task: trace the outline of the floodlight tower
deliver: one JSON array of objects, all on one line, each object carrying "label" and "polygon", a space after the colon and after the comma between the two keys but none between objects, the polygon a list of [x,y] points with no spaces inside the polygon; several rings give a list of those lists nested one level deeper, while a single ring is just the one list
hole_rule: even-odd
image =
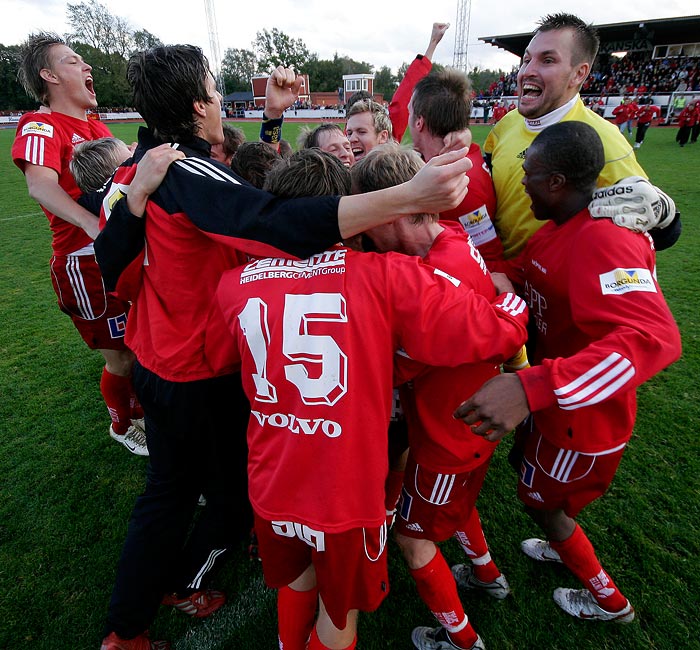
[{"label": "floodlight tower", "polygon": [[470,25],[471,5],[471,0],[458,0],[453,66],[457,69],[462,70],[465,74],[469,74],[468,63],[468,45]]},{"label": "floodlight tower", "polygon": [[214,0],[204,0],[208,31],[211,57],[210,63],[217,86],[223,97],[226,94],[221,70],[220,59],[220,52],[218,36],[218,29],[215,12],[214,4]]}]

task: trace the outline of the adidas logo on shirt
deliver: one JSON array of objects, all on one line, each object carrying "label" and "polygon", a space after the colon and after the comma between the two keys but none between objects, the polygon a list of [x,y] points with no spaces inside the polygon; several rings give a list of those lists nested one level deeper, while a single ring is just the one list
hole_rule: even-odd
[{"label": "adidas logo on shirt", "polygon": [[423,530],[419,524],[417,523],[411,523],[406,526],[407,529],[417,532],[423,532]]},{"label": "adidas logo on shirt", "polygon": [[518,153],[516,157],[519,159],[525,159],[527,148],[526,149],[519,153]]},{"label": "adidas logo on shirt", "polygon": [[75,133],[73,133],[71,141],[73,145],[75,145],[85,141],[85,138],[84,138],[79,135]]},{"label": "adidas logo on shirt", "polygon": [[529,491],[528,496],[533,499],[540,502],[544,502],[544,500],[541,495],[537,492],[530,492]]}]

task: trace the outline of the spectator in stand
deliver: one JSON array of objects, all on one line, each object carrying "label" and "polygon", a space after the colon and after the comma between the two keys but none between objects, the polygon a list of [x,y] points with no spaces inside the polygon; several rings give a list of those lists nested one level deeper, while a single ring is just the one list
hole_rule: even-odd
[{"label": "spectator in stand", "polygon": [[239,128],[235,127],[223,122],[223,127],[224,139],[223,143],[217,143],[212,145],[211,150],[211,158],[229,167],[231,166],[231,162],[234,155],[239,147],[245,140],[245,133]]},{"label": "spectator in stand", "polygon": [[346,134],[351,146],[353,156],[357,162],[374,147],[390,140],[392,136],[392,125],[387,111],[383,106],[371,99],[363,99],[354,103],[347,111]]},{"label": "spectator in stand", "polygon": [[495,106],[493,112],[493,124],[498,123],[508,112],[504,102],[500,100]]},{"label": "spectator in stand", "polygon": [[696,125],[699,116],[695,103],[690,103],[685,106],[678,117],[678,124],[679,128],[675,140],[679,143],[680,147],[684,147],[691,135],[693,127]]},{"label": "spectator in stand", "polygon": [[644,104],[637,110],[637,128],[634,147],[635,149],[639,149],[643,143],[645,135],[652,122],[653,119],[661,117],[661,109],[657,106],[650,104]]},{"label": "spectator in stand", "polygon": [[281,157],[277,150],[264,142],[244,142],[240,146],[233,157],[230,166],[233,172],[234,172],[258,189],[262,189],[267,174],[273,166]]}]

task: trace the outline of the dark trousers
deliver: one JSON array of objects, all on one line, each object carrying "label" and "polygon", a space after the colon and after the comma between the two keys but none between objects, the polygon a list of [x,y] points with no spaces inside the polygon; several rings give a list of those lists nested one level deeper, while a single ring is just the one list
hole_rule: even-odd
[{"label": "dark trousers", "polygon": [[676,136],[676,140],[682,147],[687,143],[691,133],[691,126],[683,126],[679,128]]},{"label": "dark trousers", "polygon": [[696,143],[700,134],[700,121],[698,121],[695,125],[691,127],[691,140],[690,138],[691,143]]},{"label": "dark trousers", "polygon": [[[134,388],[144,409],[149,456],[145,492],[137,498],[128,526],[127,536],[118,565],[116,581],[109,607],[105,636],[114,630],[122,638],[133,638],[147,629],[155,617],[164,594],[175,591],[181,594],[204,589],[214,569],[220,567],[229,550],[248,534],[252,523],[252,514],[247,495],[247,464],[246,430],[249,413],[249,405],[241,389],[240,374],[200,381],[177,383],[166,381],[136,363],[133,372]],[[200,493],[206,497],[207,505],[194,517]]]},{"label": "dark trousers", "polygon": [[645,135],[651,123],[641,124],[643,123],[637,123],[637,129],[635,138],[635,142],[639,144],[643,142]]}]

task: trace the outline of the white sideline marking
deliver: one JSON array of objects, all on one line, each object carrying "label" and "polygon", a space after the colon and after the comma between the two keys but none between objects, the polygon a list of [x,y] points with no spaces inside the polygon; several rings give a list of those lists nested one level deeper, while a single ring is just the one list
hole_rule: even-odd
[{"label": "white sideline marking", "polygon": [[36,213],[32,213],[10,217],[6,217],[0,218],[0,222],[27,218],[39,216],[43,216],[44,212],[34,212]]}]

